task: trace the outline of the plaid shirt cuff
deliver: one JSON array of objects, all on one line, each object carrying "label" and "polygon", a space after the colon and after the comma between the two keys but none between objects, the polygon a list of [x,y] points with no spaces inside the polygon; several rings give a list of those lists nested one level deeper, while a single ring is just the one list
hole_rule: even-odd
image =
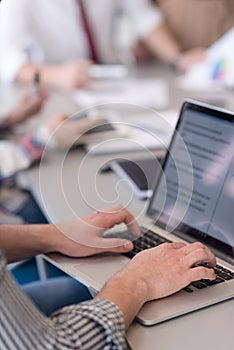
[{"label": "plaid shirt cuff", "polygon": [[66,307],[53,314],[51,318],[60,328],[63,323],[65,333],[69,324],[70,333],[73,333],[73,340],[76,340],[81,349],[91,349],[122,350],[127,349],[127,346],[125,338],[125,326],[123,316],[118,307],[112,302],[102,299],[93,299],[92,301],[84,302],[77,305]]}]

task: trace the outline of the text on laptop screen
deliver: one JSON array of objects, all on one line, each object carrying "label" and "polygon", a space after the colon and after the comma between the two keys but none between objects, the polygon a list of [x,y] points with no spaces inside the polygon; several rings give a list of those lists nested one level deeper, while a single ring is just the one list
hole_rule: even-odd
[{"label": "text on laptop screen", "polygon": [[[185,103],[178,126],[170,147],[170,154],[167,155],[163,169],[163,174],[160,178],[148,209],[148,214],[157,218],[157,223],[168,229],[175,224],[177,230],[187,232],[196,236],[210,239],[217,246],[222,244],[233,256],[234,238],[234,118],[232,114],[212,110],[204,107],[199,109]],[[181,137],[185,145],[181,146]],[[177,195],[180,190],[180,196]]]}]

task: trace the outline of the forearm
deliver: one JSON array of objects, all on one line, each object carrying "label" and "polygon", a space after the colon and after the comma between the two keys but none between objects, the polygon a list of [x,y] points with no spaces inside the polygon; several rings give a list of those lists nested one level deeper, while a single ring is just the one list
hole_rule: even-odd
[{"label": "forearm", "polygon": [[162,60],[167,63],[173,62],[178,56],[180,53],[180,47],[179,45],[170,32],[165,24],[164,24],[159,27],[155,28],[148,36],[149,37],[145,38],[145,43],[151,51],[153,53],[157,56]]},{"label": "forearm", "polygon": [[4,252],[6,256],[8,262],[12,262],[31,257],[38,254],[46,253],[52,250],[50,243],[51,239],[50,238],[54,233],[56,229],[55,229],[54,225],[16,225],[18,226],[10,225],[0,225],[0,247]]},{"label": "forearm", "polygon": [[35,74],[39,71],[40,73],[40,81],[41,83],[49,86],[53,86],[57,84],[59,66],[57,65],[48,65],[50,64],[42,65],[33,65],[32,63],[28,62],[23,65],[19,71],[16,78],[16,81],[24,83],[29,83],[34,81]]},{"label": "forearm", "polygon": [[127,268],[117,274],[107,283],[103,289],[97,296],[97,298],[101,298],[113,302],[121,311],[123,315],[126,329],[127,329],[133,320],[144,303],[146,291],[147,286],[140,280],[137,280],[134,278],[135,274],[131,269]]},{"label": "forearm", "polygon": [[10,131],[8,130],[15,125],[13,121],[12,120],[12,113],[10,112],[6,114],[2,116],[1,115],[0,122],[0,132],[4,132],[3,133]]}]

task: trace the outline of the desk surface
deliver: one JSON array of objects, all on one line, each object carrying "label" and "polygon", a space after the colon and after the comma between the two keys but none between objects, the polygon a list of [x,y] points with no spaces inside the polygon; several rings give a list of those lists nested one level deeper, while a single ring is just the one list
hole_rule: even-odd
[{"label": "desk surface", "polygon": [[[85,182],[85,194],[81,192],[77,182],[77,175],[79,166],[84,158],[84,151],[75,149],[65,157],[62,153],[48,154],[47,160],[42,163],[40,171],[36,168],[31,169],[26,175],[30,186],[50,221],[54,222],[72,218],[76,215],[82,216],[109,203],[116,202],[117,196],[115,189],[116,177],[113,173],[99,174],[100,165],[106,163],[106,156],[97,156],[85,162],[85,176],[78,179]],[[177,350],[188,349],[192,350],[203,349],[232,349],[234,344],[233,332],[234,316],[234,299],[163,323],[152,327],[144,327],[134,322],[128,331],[127,336],[131,346],[135,349],[144,349]],[[128,207],[137,217],[140,221],[144,214],[147,203],[136,199],[129,201],[131,194],[129,188],[123,186],[118,193],[120,202],[129,203]],[[184,92],[176,89],[170,76],[170,72],[165,71],[165,76],[169,83],[170,103],[169,108],[179,108],[184,97],[199,98],[201,94]],[[74,112],[76,108],[66,97],[53,96],[45,113],[55,113],[62,110],[70,112]],[[213,102],[225,102],[227,108],[233,108],[233,103],[230,92],[224,92],[218,95],[209,93],[202,95],[202,100]],[[64,260],[69,258],[57,257],[53,260],[57,266],[67,272]],[[152,76],[152,70],[146,69],[144,72],[145,76]],[[153,71],[155,75],[162,75],[162,71],[157,69]],[[98,187],[98,195],[93,186],[95,183]],[[95,182],[93,180],[95,173]]]}]

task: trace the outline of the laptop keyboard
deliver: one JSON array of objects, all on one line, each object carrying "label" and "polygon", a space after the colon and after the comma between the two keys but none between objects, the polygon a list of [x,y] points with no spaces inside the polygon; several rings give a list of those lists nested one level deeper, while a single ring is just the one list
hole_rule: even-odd
[{"label": "laptop keyboard", "polygon": [[[151,231],[141,227],[142,236],[141,236],[133,241],[134,247],[132,251],[122,254],[131,259],[138,253],[143,250],[152,248],[157,246],[163,243],[170,243],[173,242]],[[216,274],[216,279],[212,281],[208,280],[201,280],[193,282],[188,286],[184,288],[184,291],[191,293],[194,291],[194,288],[198,289],[202,289],[217,284],[222,283],[229,280],[234,279],[234,273],[230,270],[219,265],[217,265],[213,268]],[[205,263],[203,266],[207,266]]]},{"label": "laptop keyboard", "polygon": [[132,251],[123,254],[126,256],[130,258],[131,259],[138,253],[143,250],[155,247],[163,243],[170,243],[173,241],[168,240],[165,238],[157,234],[156,233],[141,227],[141,231],[143,235],[133,241],[133,243],[134,247]]}]

